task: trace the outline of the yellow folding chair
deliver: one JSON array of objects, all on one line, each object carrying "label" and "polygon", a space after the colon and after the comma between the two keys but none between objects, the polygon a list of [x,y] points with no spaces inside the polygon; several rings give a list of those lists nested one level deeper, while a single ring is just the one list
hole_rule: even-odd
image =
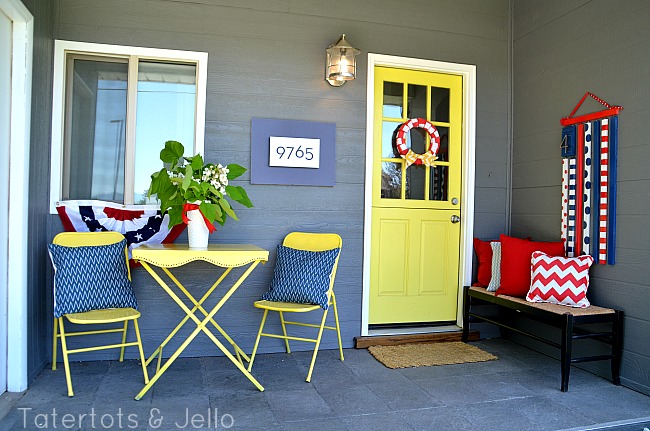
[{"label": "yellow folding chair", "polygon": [[[290,302],[284,302],[265,300],[256,301],[253,306],[264,310],[264,312],[247,371],[251,371],[261,336],[284,339],[287,353],[291,353],[289,340],[315,343],[315,346],[306,381],[310,383],[314,366],[324,329],[337,331],[340,359],[344,360],[336,300],[333,288],[339,257],[338,252],[329,277],[329,288],[327,292],[327,309],[323,309],[321,305]],[[342,245],[342,238],[336,234],[294,232],[285,236],[282,246],[305,251],[320,252],[335,249],[340,249]],[[319,325],[285,320],[284,313],[305,313],[322,310],[322,317]],[[283,334],[273,334],[263,332],[267,316],[269,311],[278,311]],[[291,336],[287,335],[286,325],[291,325],[318,328],[317,338],[308,338]],[[325,326],[326,319],[330,307],[334,310],[335,326]]]},{"label": "yellow folding chair", "polygon": [[[52,370],[56,370],[57,360],[57,345],[60,338],[68,391],[68,396],[74,396],[72,385],[68,356],[71,354],[85,352],[117,348],[121,349],[118,361],[123,362],[125,346],[138,346],[145,384],[149,381],[138,324],[140,312],[131,307],[93,309],[88,311],[66,313],[56,318],[56,309],[53,328],[53,339]],[[109,246],[124,241],[124,260],[126,267],[127,284],[129,289],[131,276],[128,261],[128,253],[124,236],[117,232],[66,232],[56,235],[52,244],[66,247]],[[122,333],[121,343],[101,345],[72,349],[67,349],[67,338],[75,336],[105,334],[108,333]],[[87,281],[88,271],[81,271],[74,287],[66,287],[67,291],[64,295],[57,286],[55,274],[55,285],[54,289],[55,301],[59,301],[58,305],[64,309],[71,304],[60,303],[66,299],[74,296],[76,301],[82,294],[89,293],[84,291]],[[123,322],[123,327],[72,332],[66,332],[64,325],[64,318],[73,324],[82,325],[108,324]],[[74,263],[73,255],[69,254],[67,260],[57,268],[55,261],[54,252],[51,248],[50,252],[56,272],[60,272],[61,277],[72,277],[76,274],[74,268],[70,268]],[[129,320],[133,322],[137,341],[127,342],[126,339]],[[121,257],[117,256],[113,258],[113,263],[117,263],[122,271],[122,279],[124,269],[121,265]],[[97,249],[97,253],[103,253],[105,249]],[[101,261],[103,257],[99,256],[97,260]],[[110,287],[103,286],[100,288],[105,289]],[[60,295],[56,295],[58,288]],[[106,270],[110,274],[110,269]]]}]

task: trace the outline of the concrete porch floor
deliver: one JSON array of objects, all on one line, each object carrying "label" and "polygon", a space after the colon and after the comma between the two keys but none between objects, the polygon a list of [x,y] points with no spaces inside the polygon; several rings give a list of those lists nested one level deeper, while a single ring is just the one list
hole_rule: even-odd
[{"label": "concrete porch floor", "polygon": [[311,384],[304,381],[310,359],[310,352],[259,355],[252,372],[266,388],[260,393],[225,357],[180,358],[140,402],[132,399],[142,386],[140,369],[137,361],[102,361],[71,364],[75,396],[67,398],[63,366],[56,371],[45,369],[23,394],[3,394],[0,401],[0,430],[70,429],[75,430],[110,429],[165,430],[191,429],[359,431],[370,430],[578,430],[597,429],[641,431],[650,426],[650,398],[572,366],[569,393],[560,393],[560,370],[558,361],[501,338],[472,343],[498,356],[499,360],[491,362],[391,370],[379,363],[365,350],[346,349],[344,363],[338,359],[337,350],[320,351]]}]

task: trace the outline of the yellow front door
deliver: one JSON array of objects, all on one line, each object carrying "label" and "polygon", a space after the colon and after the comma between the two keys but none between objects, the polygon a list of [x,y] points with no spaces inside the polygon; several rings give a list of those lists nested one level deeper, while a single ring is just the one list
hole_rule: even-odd
[{"label": "yellow front door", "polygon": [[[458,292],[460,236],[462,105],[463,80],[460,75],[445,74],[376,66],[374,86],[374,130],[370,275],[369,324],[382,324],[456,322]],[[434,166],[408,165],[396,148],[396,133],[401,124],[413,118],[424,118],[434,125],[440,135],[440,146]],[[407,135],[407,147],[417,154],[423,154],[429,149],[430,141],[429,133],[423,128],[412,128]]]}]

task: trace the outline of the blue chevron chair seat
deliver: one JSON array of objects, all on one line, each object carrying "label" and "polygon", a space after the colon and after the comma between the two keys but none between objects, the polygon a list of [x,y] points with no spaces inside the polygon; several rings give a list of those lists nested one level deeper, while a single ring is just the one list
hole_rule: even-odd
[{"label": "blue chevron chair seat", "polygon": [[[310,382],[322,335],[325,329],[337,331],[340,359],[344,360],[335,294],[333,289],[342,243],[342,238],[338,234],[294,232],[287,235],[278,249],[275,269],[270,288],[254,306],[264,311],[248,368],[251,371],[261,337],[279,338],[284,339],[287,353],[291,353],[289,340],[316,343],[306,381]],[[304,313],[322,311],[320,324],[315,324],[285,320],[284,313]],[[278,312],[283,334],[264,333],[264,328],[269,310]],[[286,325],[318,328],[317,338],[308,338],[287,335]],[[334,313],[334,326],[325,326],[326,320],[330,307]]]},{"label": "blue chevron chair seat", "polygon": [[[123,362],[125,346],[138,346],[145,383],[149,382],[138,324],[140,314],[131,283],[126,241],[122,234],[115,232],[65,232],[57,235],[48,247],[54,271],[54,313],[52,369],[56,371],[57,359],[57,346],[60,339],[69,397],[74,395],[71,378],[68,355],[76,353],[117,348],[121,349],[119,360]],[[105,334],[108,333],[122,333],[121,343],[69,349],[66,338],[74,336]],[[69,322],[78,325],[122,323],[121,327],[86,331],[66,332],[64,318]],[[126,342],[129,321],[133,321],[135,331],[136,341]]]}]

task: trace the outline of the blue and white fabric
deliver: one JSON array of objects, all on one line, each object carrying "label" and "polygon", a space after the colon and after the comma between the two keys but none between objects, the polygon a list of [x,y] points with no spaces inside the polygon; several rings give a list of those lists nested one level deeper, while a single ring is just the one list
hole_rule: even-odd
[{"label": "blue and white fabric", "polygon": [[329,303],[328,293],[333,267],[340,252],[340,248],[317,252],[300,250],[280,245],[278,247],[276,264],[270,290],[262,296],[263,300],[298,303],[303,304],[316,304],[327,310]]},{"label": "blue and white fabric", "polygon": [[98,246],[88,246],[70,247],[53,244],[48,245],[50,257],[55,271],[54,282],[54,318],[67,314],[107,308],[138,308],[137,301],[129,278],[125,254],[126,240],[114,244]]}]

